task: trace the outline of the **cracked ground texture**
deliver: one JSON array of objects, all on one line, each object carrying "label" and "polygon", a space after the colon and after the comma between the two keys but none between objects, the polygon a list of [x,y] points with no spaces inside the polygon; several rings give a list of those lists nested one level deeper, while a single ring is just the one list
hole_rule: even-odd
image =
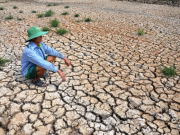
[{"label": "cracked ground texture", "polygon": [[[6,58],[11,60],[0,72],[0,135],[180,135],[180,76],[165,78],[160,72],[159,67],[163,65],[168,66],[175,64],[179,73],[180,64],[180,8],[160,5],[133,3],[121,1],[99,0],[44,0],[32,2],[9,1],[5,3],[0,3],[0,7],[6,8],[0,11],[0,57]],[[59,28],[65,28],[70,32],[60,37],[54,32],[56,28],[53,28],[47,35],[43,36],[43,42],[61,52],[71,61],[71,66],[67,68],[63,60],[57,58],[54,64],[62,70],[66,76],[66,81],[61,83],[61,77],[56,73],[50,72],[51,76],[43,81],[49,84],[46,88],[39,88],[32,85],[30,80],[25,79],[20,73],[21,57],[22,51],[26,44],[23,42],[28,38],[26,31],[32,26],[37,26],[41,28],[45,26],[50,26],[50,20],[57,18],[60,22]],[[51,8],[56,13],[51,17],[36,18],[38,17],[30,11],[35,10],[39,13],[43,13]],[[145,29],[145,34],[141,36],[136,35],[138,28]],[[85,18],[89,17],[94,21],[90,22],[74,22]],[[47,7],[47,3],[57,3],[60,5]],[[5,20],[5,18],[11,14],[15,18],[11,20]],[[64,16],[60,15],[63,11],[68,11],[70,15]],[[80,17],[74,19],[74,13],[78,13]],[[23,18],[23,21],[17,21],[16,17]],[[66,5],[70,5],[68,9],[63,8]],[[16,5],[19,9],[12,9]],[[21,9],[24,13],[18,13]]]}]

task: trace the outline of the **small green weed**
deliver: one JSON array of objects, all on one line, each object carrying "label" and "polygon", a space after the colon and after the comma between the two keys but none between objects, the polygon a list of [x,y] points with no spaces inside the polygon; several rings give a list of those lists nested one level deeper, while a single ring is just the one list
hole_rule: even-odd
[{"label": "small green weed", "polygon": [[4,7],[0,7],[0,10],[4,10]]},{"label": "small green weed", "polygon": [[57,30],[56,29],[56,33],[59,35],[62,35],[68,32],[66,29],[62,28],[61,28]]},{"label": "small green weed", "polygon": [[44,27],[43,26],[42,31],[50,31],[50,28],[46,27]]},{"label": "small green weed", "polygon": [[50,21],[52,27],[58,27],[59,25],[59,21],[56,19],[52,20],[51,19],[51,23]]},{"label": "small green weed", "polygon": [[66,6],[63,8],[69,8],[71,6]]},{"label": "small green weed", "polygon": [[0,57],[0,66],[5,66],[5,63],[10,61],[11,60],[5,59],[4,59]]},{"label": "small green weed", "polygon": [[14,16],[10,15],[4,19],[7,20],[13,19],[13,17]]},{"label": "small green weed", "polygon": [[23,13],[22,9],[21,11],[20,9],[19,13]]},{"label": "small green weed", "polygon": [[14,5],[13,9],[17,9],[19,7],[15,6]]},{"label": "small green weed", "polygon": [[20,21],[23,19],[18,17],[17,20]]},{"label": "small green weed", "polygon": [[75,14],[74,17],[79,17],[79,14]]},{"label": "small green weed", "polygon": [[46,5],[49,6],[53,6],[50,4]]},{"label": "small green weed", "polygon": [[85,18],[85,20],[83,21],[87,22],[91,22],[93,20],[90,18]]},{"label": "small green weed", "polygon": [[60,15],[69,15],[69,13],[68,12],[64,12]]},{"label": "small green weed", "polygon": [[38,19],[39,18],[41,18],[45,15],[41,14],[37,14]]},{"label": "small green weed", "polygon": [[143,35],[144,33],[144,29],[138,29],[137,34],[139,35]]},{"label": "small green weed", "polygon": [[51,10],[47,10],[49,11],[46,11],[45,16],[44,14],[45,17],[49,17],[53,15],[55,13]]},{"label": "small green weed", "polygon": [[36,13],[38,12],[34,10],[32,11],[30,12],[32,13]]},{"label": "small green weed", "polygon": [[176,71],[176,67],[174,66],[170,66],[169,68],[165,66],[162,67],[164,68],[160,68],[161,71],[165,76],[172,77],[177,75]]}]

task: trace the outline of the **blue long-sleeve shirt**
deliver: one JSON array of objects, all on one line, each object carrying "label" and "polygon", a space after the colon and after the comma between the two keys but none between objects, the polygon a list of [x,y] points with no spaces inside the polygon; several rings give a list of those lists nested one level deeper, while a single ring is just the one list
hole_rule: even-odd
[{"label": "blue long-sleeve shirt", "polygon": [[26,76],[29,68],[34,65],[37,65],[45,69],[53,72],[57,72],[58,68],[56,67],[51,63],[45,60],[46,54],[49,55],[50,55],[61,58],[62,59],[64,59],[65,56],[59,52],[55,50],[50,47],[46,46],[45,44],[41,42],[39,46],[39,47],[31,41],[30,41],[28,45],[24,48],[23,53],[21,59],[21,74],[24,76]]}]

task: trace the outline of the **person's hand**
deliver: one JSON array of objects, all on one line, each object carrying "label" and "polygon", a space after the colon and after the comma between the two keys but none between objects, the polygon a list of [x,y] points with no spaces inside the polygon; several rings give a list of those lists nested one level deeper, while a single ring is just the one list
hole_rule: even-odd
[{"label": "person's hand", "polygon": [[71,65],[69,60],[65,57],[64,60],[66,65],[69,66]]},{"label": "person's hand", "polygon": [[65,80],[65,74],[61,71],[59,70],[57,71],[60,76],[61,76],[62,80],[63,83]]}]

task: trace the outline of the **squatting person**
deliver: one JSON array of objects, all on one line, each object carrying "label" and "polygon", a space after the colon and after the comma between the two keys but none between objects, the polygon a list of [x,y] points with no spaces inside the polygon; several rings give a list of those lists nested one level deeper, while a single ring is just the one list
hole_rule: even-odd
[{"label": "squatting person", "polygon": [[46,46],[42,41],[42,35],[49,33],[47,32],[49,31],[44,32],[39,29],[39,28],[35,26],[30,28],[27,31],[29,37],[28,40],[25,41],[30,43],[29,44],[25,46],[21,59],[21,71],[22,75],[28,79],[33,79],[32,82],[35,85],[40,87],[44,87],[48,85],[39,78],[43,77],[47,77],[50,75],[46,73],[46,69],[47,70],[54,72],[58,72],[62,79],[62,81],[65,81],[65,74],[60,70],[52,64],[55,61],[56,57],[63,59],[64,59],[66,65],[69,66],[70,66],[70,62],[64,55],[50,47]]}]

